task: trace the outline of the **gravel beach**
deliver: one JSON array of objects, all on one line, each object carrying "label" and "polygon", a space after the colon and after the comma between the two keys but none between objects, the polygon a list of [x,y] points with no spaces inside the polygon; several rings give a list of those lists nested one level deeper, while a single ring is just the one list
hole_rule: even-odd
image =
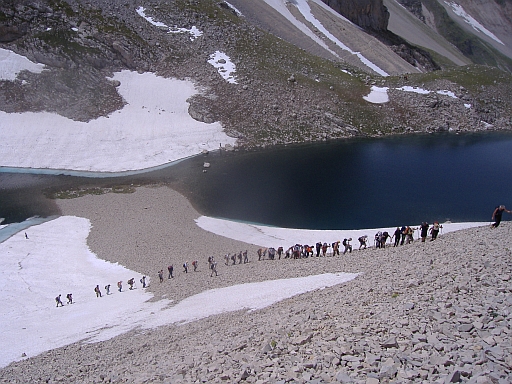
[{"label": "gravel beach", "polygon": [[[511,314],[512,310],[511,251],[509,244],[512,228],[509,222],[503,222],[499,228],[479,227],[443,235],[433,242],[416,242],[396,248],[357,250],[342,256],[288,260],[258,260],[256,252],[259,247],[218,236],[200,229],[193,220],[200,216],[183,196],[167,187],[144,187],[131,194],[112,193],[58,201],[63,214],[89,218],[93,226],[88,241],[91,250],[103,259],[121,264],[151,278],[149,289],[157,299],[164,297],[177,301],[208,289],[266,280],[313,275],[329,272],[348,272],[361,274],[357,278],[347,283],[293,297],[261,310],[232,312],[181,325],[164,326],[150,330],[136,330],[100,343],[77,343],[11,364],[0,371],[0,382],[19,383],[37,382],[116,383],[206,383],[210,382],[291,383],[512,383]],[[249,254],[249,264],[224,266],[223,254],[245,251]],[[206,259],[213,254],[218,262],[218,277],[210,277]],[[198,272],[183,273],[182,263],[199,260]],[[175,279],[167,279],[167,267],[174,264]],[[164,269],[164,282],[158,282],[158,272]],[[318,239],[329,243],[338,239]]]}]

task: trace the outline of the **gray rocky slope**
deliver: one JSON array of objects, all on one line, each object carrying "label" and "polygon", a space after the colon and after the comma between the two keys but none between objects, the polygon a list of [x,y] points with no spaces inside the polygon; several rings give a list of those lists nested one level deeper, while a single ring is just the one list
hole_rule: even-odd
[{"label": "gray rocky slope", "polygon": [[[105,1],[5,0],[0,5],[0,47],[7,48],[47,65],[47,70],[40,74],[22,72],[16,81],[0,81],[0,110],[8,112],[51,111],[75,120],[85,121],[109,114],[123,106],[125,102],[117,92],[116,84],[108,79],[116,70],[152,71],[162,76],[193,80],[201,93],[190,99],[190,115],[204,122],[220,121],[229,135],[238,138],[241,146],[249,147],[361,136],[372,136],[393,133],[452,131],[509,130],[511,126],[511,75],[493,67],[448,65],[442,71],[430,71],[426,55],[405,45],[388,46],[356,26],[317,5],[311,8],[318,20],[336,37],[392,75],[382,78],[351,54],[326,40],[332,54],[322,48],[262,1],[248,2],[232,1],[244,14],[240,17],[225,3],[217,1]],[[235,64],[238,84],[228,84],[207,61],[216,50],[225,51]],[[137,14],[136,9],[143,5],[147,15],[171,27],[190,28],[195,25],[204,35],[192,41],[187,33],[176,34],[154,26]],[[384,104],[373,104],[364,100],[372,85],[389,87],[390,101]],[[427,95],[395,90],[404,86],[418,86],[433,92]],[[314,25],[302,20],[319,38],[323,36]],[[451,91],[457,98],[434,93],[439,90]]]},{"label": "gray rocky slope", "polygon": [[[434,242],[417,242],[395,248],[361,250],[342,256],[296,260],[257,261],[253,253],[248,265],[222,266],[219,271],[223,278],[245,276],[252,280],[257,270],[257,280],[292,274],[299,275],[341,271],[362,273],[356,279],[345,284],[301,295],[254,312],[239,311],[177,326],[166,326],[147,331],[135,331],[95,345],[78,343],[12,364],[0,371],[0,382],[9,383],[47,382],[110,383],[199,383],[203,382],[294,383],[512,383],[511,313],[512,309],[511,250],[508,245],[512,230],[510,223],[504,223],[499,229],[475,228],[444,235]],[[189,283],[179,289],[195,288],[194,279],[210,279],[207,271],[189,275]],[[173,283],[163,282],[170,290]]]}]

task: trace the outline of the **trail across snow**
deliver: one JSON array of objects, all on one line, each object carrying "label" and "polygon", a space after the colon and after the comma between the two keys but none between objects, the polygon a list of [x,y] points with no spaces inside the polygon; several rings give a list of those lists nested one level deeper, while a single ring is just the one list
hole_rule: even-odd
[{"label": "trail across snow", "polygon": [[[21,232],[0,244],[0,279],[6,284],[3,293],[4,304],[0,308],[0,368],[25,356],[29,357],[51,349],[82,340],[93,342],[105,340],[139,327],[152,328],[167,324],[188,322],[223,313],[242,309],[257,310],[302,293],[346,282],[355,278],[357,274],[333,273],[290,279],[266,281],[232,286],[203,292],[185,299],[175,305],[170,300],[148,301],[154,296],[142,288],[140,281],[141,275],[122,266],[98,259],[88,248],[86,241],[91,225],[88,219],[66,216],[30,228],[28,238]],[[135,277],[136,289],[129,291],[127,281]],[[55,296],[62,294],[63,307],[56,307]],[[74,304],[67,304],[65,297],[68,292],[73,294]],[[99,299],[93,292],[97,284],[104,295]],[[119,280],[123,282],[123,291],[118,293],[116,285]],[[111,284],[111,294],[106,296],[106,284]],[[261,292],[272,292],[271,296]]]}]

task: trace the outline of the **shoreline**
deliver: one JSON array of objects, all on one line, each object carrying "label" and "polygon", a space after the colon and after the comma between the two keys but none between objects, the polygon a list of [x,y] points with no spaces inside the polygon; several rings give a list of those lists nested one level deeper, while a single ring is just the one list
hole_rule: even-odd
[{"label": "shoreline", "polygon": [[[402,247],[354,251],[343,256],[257,262],[253,252],[249,264],[224,266],[219,258],[219,277],[210,277],[206,267],[206,258],[210,253],[243,250],[245,245],[254,252],[252,245],[205,232],[194,223],[199,215],[182,195],[166,187],[155,188],[139,188],[134,194],[89,196],[60,202],[63,214],[89,217],[92,226],[87,243],[94,253],[142,273],[149,271],[151,284],[149,290],[157,302],[163,298],[179,303],[186,298],[201,292],[253,282],[341,272],[359,274],[353,281],[291,297],[267,307],[251,311],[243,310],[219,314],[188,323],[166,325],[150,329],[137,329],[105,341],[73,343],[12,364],[0,370],[0,382],[9,382],[14,379],[29,382],[37,381],[42,372],[53,381],[59,381],[61,376],[75,382],[91,382],[102,375],[114,382],[123,380],[150,381],[165,380],[178,383],[221,380],[250,382],[309,381],[316,378],[326,382],[336,381],[361,383],[395,379],[413,382],[440,382],[455,377],[468,379],[481,377],[490,380],[495,375],[505,380],[510,379],[512,346],[509,337],[511,326],[507,316],[512,289],[509,266],[510,250],[505,248],[512,231],[510,223],[505,222],[497,229],[478,227],[445,234],[433,242],[416,242]],[[167,262],[182,261],[184,255],[199,255],[199,271],[186,274],[178,266],[175,278],[159,283],[156,274]],[[142,255],[134,250],[134,243],[145,250]],[[273,296],[272,290],[258,293]]]}]

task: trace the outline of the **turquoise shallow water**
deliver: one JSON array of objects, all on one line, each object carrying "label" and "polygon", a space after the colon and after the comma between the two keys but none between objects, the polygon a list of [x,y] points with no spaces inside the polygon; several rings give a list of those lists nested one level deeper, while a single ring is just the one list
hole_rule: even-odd
[{"label": "turquoise shallow water", "polygon": [[[443,134],[393,137],[374,139],[355,139],[279,147],[250,152],[217,152],[188,159],[171,166],[144,173],[114,177],[80,177],[86,175],[62,176],[0,172],[0,217],[6,218],[6,222],[16,222],[35,215],[46,216],[59,213],[56,205],[41,194],[45,191],[86,186],[90,187],[123,184],[163,183],[171,185],[186,195],[201,213],[212,216],[284,227],[319,229],[347,229],[370,228],[419,223],[423,221],[489,221],[496,204],[512,205],[512,134],[488,133],[484,134]],[[208,162],[212,165],[204,173],[203,162]]]}]

